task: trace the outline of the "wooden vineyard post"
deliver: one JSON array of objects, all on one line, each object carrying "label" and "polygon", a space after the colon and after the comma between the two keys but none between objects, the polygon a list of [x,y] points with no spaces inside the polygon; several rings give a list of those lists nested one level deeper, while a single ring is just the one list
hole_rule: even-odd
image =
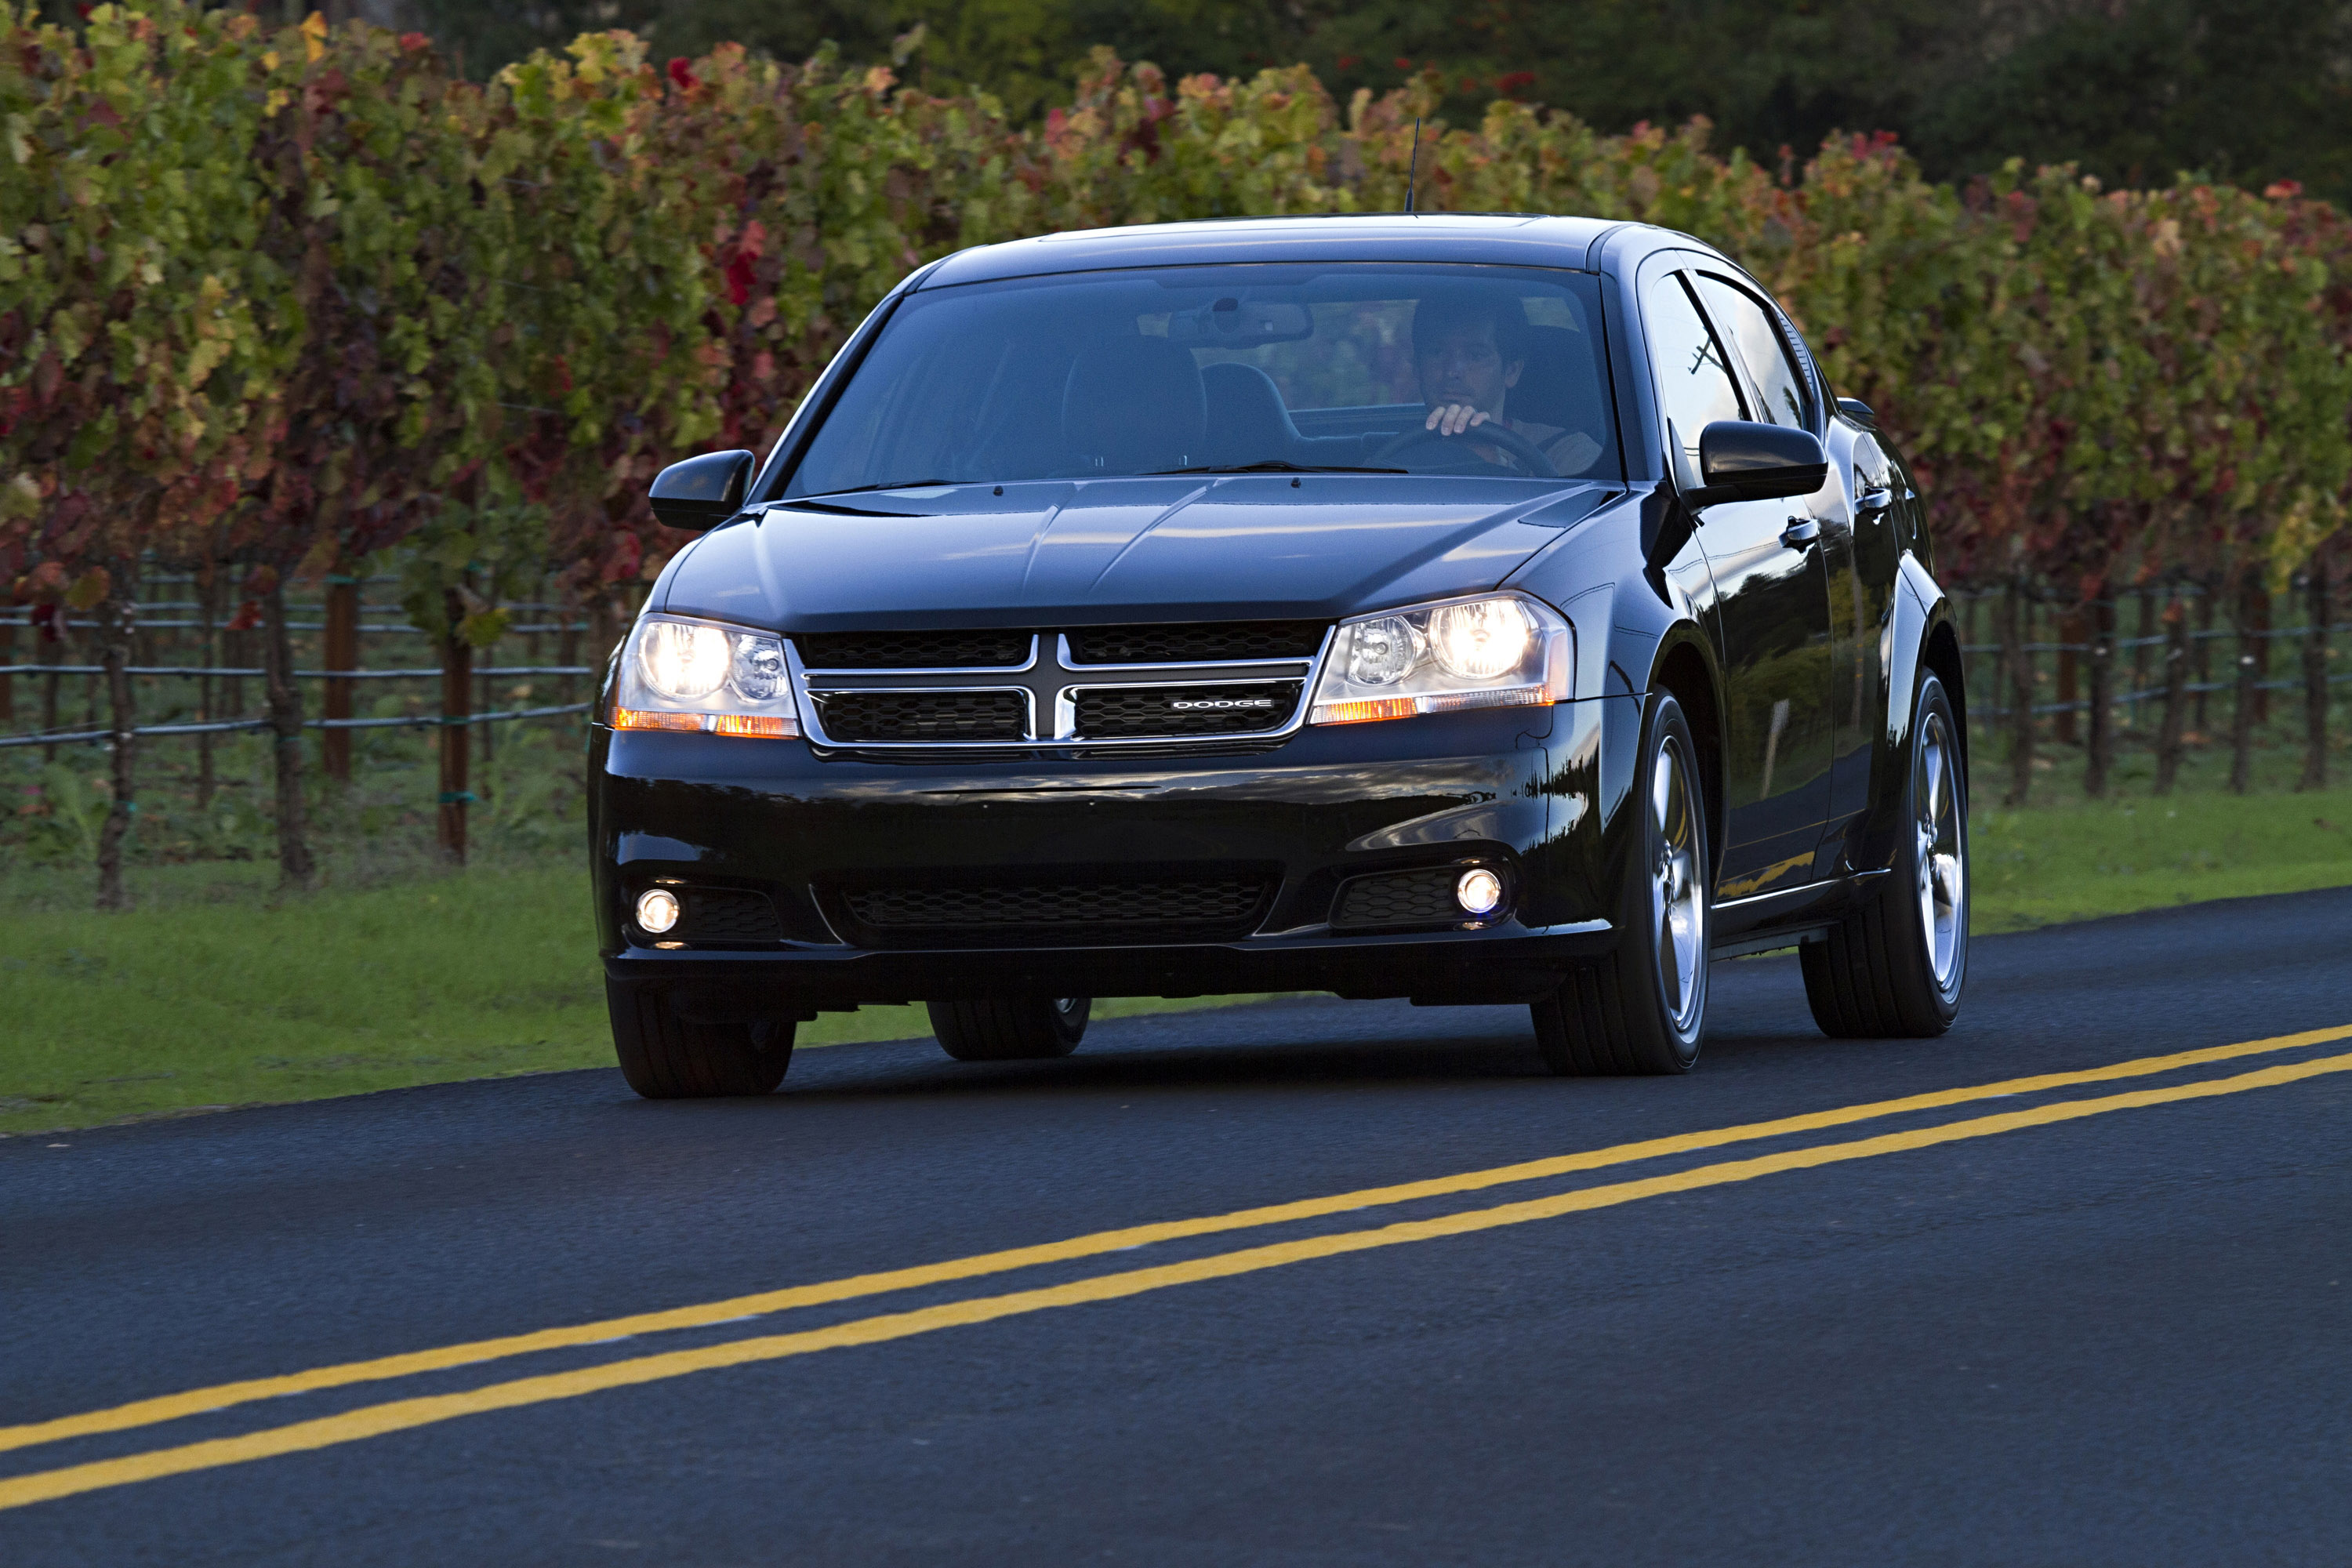
[{"label": "wooden vineyard post", "polygon": [[2252,755],[2257,709],[2259,669],[2255,649],[2260,640],[2251,635],[2256,595],[2253,580],[2254,568],[2246,568],[2235,598],[2237,642],[2231,742],[2232,756],[2230,787],[2233,793],[2246,794],[2251,787]]},{"label": "wooden vineyard post", "polygon": [[[326,583],[322,668],[331,672],[353,671],[360,667],[359,630],[360,594],[357,581],[349,577],[330,576]],[[326,773],[335,784],[348,785],[352,779],[352,735],[347,728],[321,730],[321,760]],[[323,718],[346,721],[353,716],[355,681],[331,674],[324,682]]]},{"label": "wooden vineyard post", "polygon": [[2251,636],[2251,652],[2254,660],[2253,713],[2257,724],[2266,724],[2270,719],[2269,692],[2263,689],[2270,675],[2273,616],[2272,595],[2260,574],[2252,572],[2247,574],[2245,625]]},{"label": "wooden vineyard post", "polygon": [[[219,596],[216,573],[201,574],[196,584],[198,608],[198,660],[207,671],[220,665]],[[198,758],[196,805],[200,813],[209,809],[215,791],[214,733],[201,731],[196,737]],[[196,679],[198,721],[209,724],[215,717],[215,678],[208,673]]]},{"label": "wooden vineyard post", "polygon": [[2030,795],[2034,735],[2032,711],[2034,683],[2032,659],[2024,646],[2029,639],[2023,584],[2013,580],[2005,587],[2000,608],[2000,643],[2011,686],[2011,784],[2003,804],[2015,808],[2025,805]]},{"label": "wooden vineyard post", "polygon": [[2184,732],[2188,717],[2188,688],[2191,664],[2189,626],[2186,603],[2175,597],[2164,616],[2166,640],[2164,661],[2165,692],[2158,745],[2154,793],[2160,795],[2172,793],[2182,757]]},{"label": "wooden vineyard post", "polygon": [[437,806],[437,840],[440,850],[456,864],[464,865],[467,856],[467,807],[474,798],[469,789],[469,720],[472,710],[472,648],[461,633],[466,610],[455,593],[449,592],[445,608],[446,628],[441,640],[441,724],[439,731],[439,794]]},{"label": "wooden vineyard post", "polygon": [[[135,766],[137,751],[135,694],[129,670],[134,658],[135,605],[118,589],[100,607],[102,635],[100,647],[109,700],[110,804],[99,835],[96,858],[99,879],[96,907],[103,910],[127,910],[131,903],[122,875],[123,847],[136,813]],[[131,578],[125,563],[117,562],[118,579],[128,590]]]},{"label": "wooden vineyard post", "polygon": [[2053,737],[2058,743],[2068,745],[2079,743],[2077,715],[2071,705],[2080,700],[2077,646],[2088,641],[2084,611],[2079,605],[2061,617],[2057,624],[2059,647],[2056,667],[2056,700],[2061,706],[2054,716]]},{"label": "wooden vineyard post", "polygon": [[2112,600],[2101,599],[2091,606],[2092,622],[2084,787],[2086,795],[2097,799],[2105,796],[2114,745],[2114,703],[2116,607]]},{"label": "wooden vineyard post", "polygon": [[278,840],[281,886],[290,889],[307,889],[311,884],[316,865],[307,837],[306,805],[301,771],[303,714],[299,686],[294,673],[294,650],[282,578],[272,583],[267,596],[267,624],[263,629],[266,694],[272,740]]},{"label": "wooden vineyard post", "polygon": [[[2131,690],[2136,694],[2148,689],[2148,664],[2152,644],[2148,639],[2159,636],[2159,613],[2157,589],[2144,584],[2138,591],[2138,616],[2131,663]],[[2133,703],[2124,716],[2126,727],[2137,729],[2137,703]]]},{"label": "wooden vineyard post", "polygon": [[16,623],[12,619],[0,623],[0,724],[13,725],[15,719],[14,681],[8,671],[13,665],[16,637]]}]

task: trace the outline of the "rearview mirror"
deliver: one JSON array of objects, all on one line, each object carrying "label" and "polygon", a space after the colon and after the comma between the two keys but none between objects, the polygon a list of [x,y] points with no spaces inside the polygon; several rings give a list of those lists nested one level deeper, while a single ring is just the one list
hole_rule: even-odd
[{"label": "rearview mirror", "polygon": [[1741,421],[1717,421],[1706,426],[1699,439],[1702,487],[1683,492],[1684,504],[1694,508],[1722,502],[1772,500],[1811,493],[1828,479],[1828,458],[1820,439],[1808,431],[1779,426]]},{"label": "rearview mirror", "polygon": [[1294,301],[1255,300],[1238,294],[1222,298],[1192,310],[1149,314],[1138,317],[1138,331],[1143,336],[1161,336],[1191,347],[1247,349],[1269,343],[1307,340],[1314,335],[1314,320],[1306,307]]},{"label": "rearview mirror", "polygon": [[756,464],[755,455],[747,449],[701,455],[669,466],[657,474],[649,489],[649,502],[657,520],[667,527],[692,531],[706,531],[740,512]]}]

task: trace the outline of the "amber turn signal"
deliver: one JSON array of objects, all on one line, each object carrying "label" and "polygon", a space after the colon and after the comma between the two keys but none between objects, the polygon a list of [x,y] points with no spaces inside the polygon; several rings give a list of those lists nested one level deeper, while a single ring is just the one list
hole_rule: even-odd
[{"label": "amber turn signal", "polygon": [[722,714],[712,716],[711,732],[723,735],[771,738],[791,738],[798,732],[792,721],[777,716]]},{"label": "amber turn signal", "polygon": [[614,708],[612,727],[616,730],[692,731],[755,738],[794,738],[799,733],[795,720],[778,716],[733,714],[697,714]]},{"label": "amber turn signal", "polygon": [[1420,711],[1417,700],[1412,698],[1392,698],[1335,702],[1319,706],[1315,712],[1318,723],[1346,723],[1413,717]]},{"label": "amber turn signal", "polygon": [[696,714],[633,710],[625,708],[614,708],[612,727],[617,730],[683,731],[698,731],[703,728],[703,716]]}]

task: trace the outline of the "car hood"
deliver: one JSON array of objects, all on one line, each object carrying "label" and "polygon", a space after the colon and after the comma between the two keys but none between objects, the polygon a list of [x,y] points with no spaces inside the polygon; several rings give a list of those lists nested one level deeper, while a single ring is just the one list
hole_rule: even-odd
[{"label": "car hood", "polygon": [[1526,480],[1340,475],[1273,474],[958,486],[864,492],[773,505],[705,535],[674,562],[656,607],[787,631],[1098,624],[1134,620],[1320,618],[1493,588],[1543,546],[1593,512],[1616,488],[1576,480],[1539,487]]}]

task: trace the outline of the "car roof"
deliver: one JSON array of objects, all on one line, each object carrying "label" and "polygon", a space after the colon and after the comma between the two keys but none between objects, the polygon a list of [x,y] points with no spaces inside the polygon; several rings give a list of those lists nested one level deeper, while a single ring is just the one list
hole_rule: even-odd
[{"label": "car roof", "polygon": [[[949,256],[918,280],[918,288],[1117,268],[1284,261],[1442,261],[1591,268],[1602,237],[1635,226],[1614,220],[1521,214],[1396,213],[1210,220],[1065,232],[976,247]],[[1660,240],[1689,241],[1655,229]]]}]

